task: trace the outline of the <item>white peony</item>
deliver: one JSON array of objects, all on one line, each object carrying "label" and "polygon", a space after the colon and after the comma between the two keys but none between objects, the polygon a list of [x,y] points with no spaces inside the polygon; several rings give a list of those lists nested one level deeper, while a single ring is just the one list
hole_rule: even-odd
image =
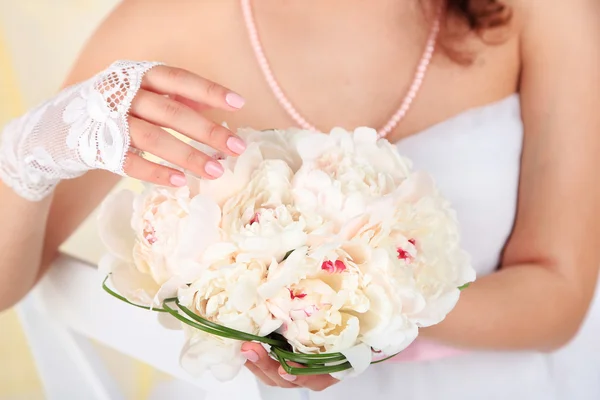
[{"label": "white peony", "polygon": [[320,134],[307,135],[297,141],[298,151],[303,163],[294,177],[293,186],[296,206],[303,213],[316,214],[339,225],[348,220],[364,213],[369,202],[373,199],[392,192],[409,175],[410,165],[408,161],[399,156],[396,150],[388,141],[378,139],[376,130],[365,128],[360,128],[351,133],[338,128],[331,131],[330,135]]},{"label": "white peony", "polygon": [[223,216],[222,227],[229,234],[229,238],[238,248],[237,260],[242,262],[254,259],[270,262],[274,258],[280,261],[288,251],[305,245],[307,240],[306,226],[302,217],[292,205],[291,186],[290,181],[293,175],[287,164],[279,160],[265,160],[258,167],[245,189],[227,201],[223,206]]},{"label": "white peony", "polygon": [[[178,297],[180,303],[201,317],[217,324],[240,331],[260,336],[265,336],[273,332],[281,326],[281,322],[270,313],[264,301],[257,293],[258,288],[265,278],[267,273],[267,265],[259,261],[252,261],[247,264],[238,263],[204,270],[200,276],[187,287],[179,288]],[[211,369],[218,368],[221,373],[225,371],[238,371],[245,361],[242,356],[231,357],[235,352],[239,353],[241,342],[224,339],[219,339],[215,348],[207,347],[202,343],[198,341],[198,336],[191,334],[189,345],[182,353],[182,359],[190,359],[199,346],[203,349],[204,359],[202,363],[191,368],[198,373],[202,369]],[[187,350],[192,353],[186,355]],[[225,360],[222,355],[227,355]]]},{"label": "white peony", "polygon": [[295,350],[304,353],[327,353],[345,351],[357,345],[360,328],[356,314],[366,312],[370,306],[368,298],[361,290],[362,279],[359,269],[341,248],[326,246],[308,255],[305,248],[294,251],[283,263],[270,266],[268,279],[259,289],[259,294],[266,299],[269,309],[274,316],[283,321],[281,332]]},{"label": "white peony", "polygon": [[[109,252],[100,262],[103,273],[109,273],[113,286],[130,301],[143,305],[161,306],[155,300],[160,288],[175,277],[189,277],[199,273],[198,264],[189,261],[201,258],[208,247],[220,240],[220,210],[213,201],[203,196],[197,196],[190,200],[188,188],[174,189],[151,187],[138,195],[126,190],[111,195],[102,205],[98,220],[100,236]],[[167,292],[161,297],[170,296]]]},{"label": "white peony", "polygon": [[215,378],[221,381],[228,381],[234,378],[239,372],[246,360],[241,353],[242,341],[220,337],[188,326],[184,326],[184,330],[186,334],[186,341],[180,353],[180,366],[191,375],[195,377],[201,377],[206,371],[210,371]]},{"label": "white peony", "polygon": [[381,261],[371,276],[381,276],[391,282],[395,291],[399,287],[412,287],[411,291],[401,291],[411,298],[402,300],[404,305],[409,300],[410,308],[404,308],[403,313],[419,326],[424,327],[433,325],[442,321],[453,308],[458,300],[460,292],[459,287],[475,280],[475,272],[471,265],[468,254],[460,247],[458,224],[456,217],[448,202],[439,194],[429,176],[421,173],[414,173],[392,193],[370,204],[368,218],[361,221],[354,220],[342,230],[347,239],[352,238],[361,240],[371,248],[385,250],[387,254],[381,260],[392,260],[391,268],[381,269],[388,265]]}]

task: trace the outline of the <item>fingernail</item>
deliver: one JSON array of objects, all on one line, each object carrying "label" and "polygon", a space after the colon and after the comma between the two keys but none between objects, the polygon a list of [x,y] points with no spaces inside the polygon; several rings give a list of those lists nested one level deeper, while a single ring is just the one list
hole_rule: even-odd
[{"label": "fingernail", "polygon": [[206,173],[215,178],[217,178],[224,174],[224,169],[222,165],[218,162],[214,161],[208,161],[205,166],[205,169]]},{"label": "fingernail", "polygon": [[249,361],[253,362],[254,363],[258,362],[259,358],[258,354],[255,352],[251,350],[246,350],[248,351],[242,351],[242,355]]},{"label": "fingernail", "polygon": [[229,150],[230,150],[238,155],[243,153],[246,149],[246,145],[244,141],[239,138],[231,136],[227,141],[226,144]]},{"label": "fingernail", "polygon": [[245,103],[245,99],[236,93],[231,92],[227,94],[225,99],[227,103],[228,104],[232,107],[238,109],[242,108],[243,107]]},{"label": "fingernail", "polygon": [[175,174],[170,176],[169,180],[172,185],[178,187],[182,187],[186,185],[187,181],[184,175],[177,175]]},{"label": "fingernail", "polygon": [[297,378],[296,376],[285,373],[279,375],[285,380],[291,382],[295,381]]}]

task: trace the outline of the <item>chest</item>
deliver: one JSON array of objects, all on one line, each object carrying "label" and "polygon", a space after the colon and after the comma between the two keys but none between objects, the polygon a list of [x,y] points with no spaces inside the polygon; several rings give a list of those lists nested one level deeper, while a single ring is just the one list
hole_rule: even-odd
[{"label": "chest", "polygon": [[[273,74],[286,96],[303,117],[324,132],[337,125],[349,129],[359,126],[382,127],[397,109],[407,93],[426,42],[429,26],[425,20],[404,21],[399,18],[398,25],[364,21],[360,30],[354,23],[357,15],[341,13],[330,20],[322,17],[303,19],[281,13],[256,10],[255,21],[262,45]],[[243,110],[235,113],[207,112],[208,116],[217,122],[227,122],[231,127],[250,126],[257,129],[286,128],[294,124],[267,84],[252,48],[238,1],[233,1],[219,10],[220,15],[215,17],[227,23],[202,24],[179,20],[170,46],[164,50],[164,61],[192,71],[227,86],[243,95],[248,100]],[[389,136],[392,141],[411,135],[467,109],[494,101],[516,91],[519,71],[518,40],[517,35],[509,35],[501,45],[487,46],[471,38],[465,52],[475,49],[477,54],[469,65],[462,65],[449,59],[439,45],[421,88],[407,115]]]}]

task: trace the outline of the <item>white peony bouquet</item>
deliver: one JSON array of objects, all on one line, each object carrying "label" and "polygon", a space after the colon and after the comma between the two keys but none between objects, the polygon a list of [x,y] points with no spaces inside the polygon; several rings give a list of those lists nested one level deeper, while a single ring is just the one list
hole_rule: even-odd
[{"label": "white peony bouquet", "polygon": [[[125,191],[114,194],[103,203],[99,220],[101,236],[110,253],[103,258],[100,269],[106,274],[103,288],[123,301],[159,312],[164,323],[184,327],[186,339],[181,355],[182,366],[193,375],[209,370],[221,381],[233,378],[245,362],[241,354],[242,341],[262,342],[289,374],[324,374],[350,370],[359,374],[372,363],[387,359],[402,351],[417,338],[419,328],[438,324],[456,305],[461,289],[476,278],[467,254],[460,247],[457,220],[447,201],[438,193],[430,176],[411,170],[410,162],[399,155],[395,147],[371,129],[361,128],[351,133],[335,128],[329,135],[298,130],[274,131],[241,130],[239,134],[248,144],[246,152],[237,158],[222,158],[225,174],[214,182],[188,176],[188,187],[178,189],[150,186],[140,195]],[[305,368],[291,367],[289,361],[301,363]]]}]

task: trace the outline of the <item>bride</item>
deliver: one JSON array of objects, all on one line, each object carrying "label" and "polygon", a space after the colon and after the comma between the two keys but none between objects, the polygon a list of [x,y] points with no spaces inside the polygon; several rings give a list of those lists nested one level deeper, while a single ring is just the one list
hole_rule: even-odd
[{"label": "bride", "polygon": [[[308,388],[312,399],[363,398],[384,399],[600,399],[600,304],[592,305],[600,261],[600,185],[596,178],[600,165],[600,4],[593,0],[540,2],[535,0],[285,1],[266,0],[172,1],[124,0],[93,35],[68,78],[70,89],[5,127],[0,148],[0,221],[0,311],[21,299],[51,264],[60,246],[124,175],[167,186],[184,186],[186,177],[177,169],[152,163],[143,154],[151,154],[207,179],[218,179],[223,172],[221,165],[161,128],[165,126],[231,155],[242,154],[246,144],[233,133],[238,126],[262,129],[296,126],[327,131],[333,127],[372,126],[414,161],[416,167],[430,172],[458,212],[464,247],[470,252],[479,276],[444,322],[422,331],[420,338],[395,360],[374,366],[360,377],[339,382],[329,376],[287,376],[258,344],[244,343],[246,365],[264,385],[265,395],[285,396],[291,388]],[[159,61],[164,64],[126,62],[110,65],[120,59]],[[113,84],[119,74],[127,76],[120,86]]]}]

